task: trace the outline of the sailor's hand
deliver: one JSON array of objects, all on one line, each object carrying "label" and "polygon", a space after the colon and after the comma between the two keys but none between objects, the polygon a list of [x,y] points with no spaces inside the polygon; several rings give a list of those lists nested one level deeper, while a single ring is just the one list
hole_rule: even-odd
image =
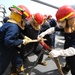
[{"label": "sailor's hand", "polygon": [[31,42],[33,40],[28,37],[26,35],[23,40],[23,44],[25,45]]},{"label": "sailor's hand", "polygon": [[39,36],[38,34],[38,39],[41,40],[45,35],[43,31]]},{"label": "sailor's hand", "polygon": [[60,56],[61,54],[60,49],[59,51],[57,50],[53,50],[49,52],[49,56],[52,58]]},{"label": "sailor's hand", "polygon": [[57,50],[52,50],[49,54],[53,57],[64,56],[68,57],[69,56],[74,56],[75,54],[75,48],[71,47],[68,48],[64,50],[65,49]]}]

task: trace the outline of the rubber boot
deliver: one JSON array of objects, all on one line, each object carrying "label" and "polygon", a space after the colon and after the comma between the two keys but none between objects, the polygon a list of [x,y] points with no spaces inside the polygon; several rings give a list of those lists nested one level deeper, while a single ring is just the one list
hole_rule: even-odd
[{"label": "rubber boot", "polygon": [[25,70],[23,64],[21,67],[17,67],[16,71],[18,75],[25,75]]},{"label": "rubber boot", "polygon": [[70,69],[70,68],[66,63],[65,67],[62,67],[62,71],[64,74],[68,74],[68,73]]},{"label": "rubber boot", "polygon": [[16,67],[15,66],[11,66],[11,73],[8,75],[17,75],[16,71]]},{"label": "rubber boot", "polygon": [[12,73],[9,75],[17,75],[17,73]]},{"label": "rubber boot", "polygon": [[42,53],[38,61],[38,64],[45,66],[47,65],[47,62],[45,61],[43,61],[43,55]]}]

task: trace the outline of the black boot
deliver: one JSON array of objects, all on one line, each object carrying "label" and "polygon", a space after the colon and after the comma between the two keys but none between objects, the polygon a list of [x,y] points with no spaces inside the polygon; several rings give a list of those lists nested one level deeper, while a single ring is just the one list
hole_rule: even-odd
[{"label": "black boot", "polygon": [[62,67],[62,71],[64,74],[68,74],[68,73],[70,69],[70,68],[66,63],[65,67]]},{"label": "black boot", "polygon": [[39,60],[38,58],[38,64],[45,66],[47,65],[46,61],[43,61],[43,54],[41,54],[39,58],[38,56]]},{"label": "black boot", "polygon": [[16,67],[15,66],[11,66],[11,71],[9,75],[17,75],[16,71]]},{"label": "black boot", "polygon": [[12,74],[8,74],[11,75],[17,75],[17,73],[10,73]]},{"label": "black boot", "polygon": [[16,71],[18,75],[26,75],[25,72],[24,66],[22,65],[21,67],[17,67]]},{"label": "black boot", "polygon": [[40,61],[42,62],[38,62],[38,64],[45,66],[47,65],[46,61]]}]

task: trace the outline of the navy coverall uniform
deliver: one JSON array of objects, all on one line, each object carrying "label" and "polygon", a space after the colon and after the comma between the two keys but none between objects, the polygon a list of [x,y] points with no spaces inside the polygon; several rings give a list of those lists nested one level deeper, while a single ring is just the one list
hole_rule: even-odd
[{"label": "navy coverall uniform", "polygon": [[[25,60],[25,56],[26,56],[32,53],[32,52],[36,54],[36,55],[40,55],[39,54],[43,48],[43,46],[41,44],[37,43],[30,43],[28,44],[23,47],[22,46],[21,52],[22,58],[24,54],[24,58]],[[39,34],[49,28],[50,28],[49,24],[45,23],[46,24],[42,25],[40,30],[36,30],[31,26],[33,25],[29,24],[25,26],[25,31],[24,29],[23,34],[31,38],[32,39],[37,39],[38,34]],[[49,41],[51,41],[50,35],[48,35],[47,34],[46,39],[47,39],[49,40],[45,42],[50,46],[53,44]],[[40,58],[39,61],[40,62],[41,62],[43,58],[43,54],[45,53],[43,53]],[[24,48],[24,49],[23,50],[23,48]]]},{"label": "navy coverall uniform", "polygon": [[[68,47],[72,47],[75,48],[75,31],[71,33],[66,33],[64,32],[65,41],[64,48],[65,49],[70,48]],[[66,57],[66,61],[69,66],[71,70],[72,75],[75,75],[75,55],[73,56]],[[55,31],[63,31],[65,30],[61,28],[55,27]]]},{"label": "navy coverall uniform", "polygon": [[[50,20],[49,18],[48,21],[51,27],[55,27],[57,24],[56,20],[53,18]],[[56,33],[54,32],[55,33],[51,34],[52,44],[53,48],[55,48],[55,37]]]},{"label": "navy coverall uniform", "polygon": [[[22,44],[21,51],[20,49],[21,56],[23,59],[28,58],[26,57],[32,53],[35,53],[36,55],[40,55],[39,54],[43,48],[42,45],[41,45],[37,42],[35,43],[30,43],[24,46]],[[26,36],[27,36],[32,39],[37,39],[38,33],[39,35],[40,30],[35,30],[32,26],[31,24],[27,24],[26,26],[25,24],[25,30],[21,33],[24,34]],[[42,54],[40,58],[42,61],[43,54]],[[40,47],[37,47],[38,46]]]},{"label": "navy coverall uniform", "polygon": [[22,44],[23,41],[19,39],[20,31],[22,30],[18,27],[19,26],[13,23],[8,22],[4,24],[0,29],[0,75],[2,75],[4,73],[10,62],[13,57],[13,56],[17,55],[16,56],[15,60],[17,57],[17,62],[19,59],[20,63],[19,61],[20,65],[22,65],[22,60],[21,60],[17,50],[18,45]]},{"label": "navy coverall uniform", "polygon": [[[47,36],[46,34],[44,38],[48,39],[46,40],[48,41],[44,41],[48,46],[52,47],[53,46],[52,43],[52,34],[48,34]],[[41,27],[40,32],[41,33],[45,31],[51,27],[49,24],[49,22],[45,22]]]}]

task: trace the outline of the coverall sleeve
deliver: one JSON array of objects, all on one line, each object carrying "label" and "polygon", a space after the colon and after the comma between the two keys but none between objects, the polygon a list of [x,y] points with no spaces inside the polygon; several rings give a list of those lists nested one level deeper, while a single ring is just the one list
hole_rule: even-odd
[{"label": "coverall sleeve", "polygon": [[6,31],[4,42],[4,45],[7,47],[16,47],[21,44],[22,44],[23,41],[20,39],[19,38],[19,30],[18,26],[10,26]]}]

